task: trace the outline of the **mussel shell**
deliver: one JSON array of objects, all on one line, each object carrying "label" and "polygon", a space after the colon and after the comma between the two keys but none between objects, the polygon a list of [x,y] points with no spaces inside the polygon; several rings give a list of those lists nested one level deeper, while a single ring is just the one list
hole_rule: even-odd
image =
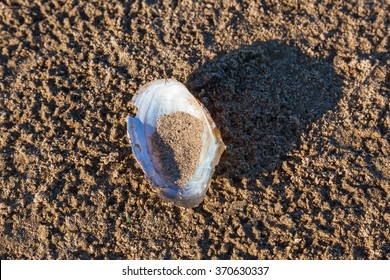
[{"label": "mussel shell", "polygon": [[[149,83],[142,87],[132,99],[132,103],[137,107],[138,111],[135,117],[127,116],[127,126],[128,134],[132,148],[136,158],[144,172],[147,179],[153,186],[160,197],[173,203],[176,205],[189,208],[198,206],[203,200],[209,186],[215,167],[218,163],[221,155],[226,148],[223,142],[219,132],[207,109],[194,97],[183,84],[173,79],[166,80],[160,79]],[[157,164],[157,160],[151,149],[151,138],[156,129],[157,121],[161,116],[171,114],[177,112],[185,112],[201,120],[204,124],[202,139],[202,147],[198,165],[192,177],[184,187],[180,187],[167,178]]]}]

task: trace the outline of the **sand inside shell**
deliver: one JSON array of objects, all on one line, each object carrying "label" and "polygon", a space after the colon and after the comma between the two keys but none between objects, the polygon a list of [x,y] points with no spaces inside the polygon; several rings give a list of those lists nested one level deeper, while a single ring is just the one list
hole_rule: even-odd
[{"label": "sand inside shell", "polygon": [[181,112],[175,112],[175,113],[161,116],[157,121],[156,130],[153,135],[151,140],[153,151],[156,155],[162,172],[179,187],[184,187],[192,176],[198,164],[202,147],[203,121],[187,113]]}]

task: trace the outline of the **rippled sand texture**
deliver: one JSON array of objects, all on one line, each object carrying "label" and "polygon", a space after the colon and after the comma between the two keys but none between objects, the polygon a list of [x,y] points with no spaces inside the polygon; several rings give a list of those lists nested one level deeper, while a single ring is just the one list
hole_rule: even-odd
[{"label": "rippled sand texture", "polygon": [[[214,1],[78,1],[21,1],[4,0],[0,4],[0,259],[327,259],[390,259],[389,67],[389,40],[388,1],[284,1]],[[126,117],[132,109],[129,102],[140,86],[152,80],[171,76],[184,83],[208,109],[220,130],[227,149],[223,154],[204,202],[194,210],[177,208],[157,198],[136,162],[126,135]]]}]

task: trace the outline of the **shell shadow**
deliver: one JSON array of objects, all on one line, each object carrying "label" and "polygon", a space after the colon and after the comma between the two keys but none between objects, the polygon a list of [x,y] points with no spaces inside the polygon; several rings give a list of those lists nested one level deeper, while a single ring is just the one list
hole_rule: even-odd
[{"label": "shell shadow", "polygon": [[314,59],[309,57],[296,48],[277,41],[268,41],[242,47],[229,53],[222,54],[202,65],[189,76],[186,85],[193,94],[207,107],[221,132],[222,136],[227,148],[221,159],[220,164],[216,169],[217,174],[238,182],[244,177],[249,178],[255,178],[261,173],[271,171],[280,166],[286,158],[288,152],[299,147],[300,135],[306,131],[309,125],[321,117],[336,106],[342,95],[341,91],[342,79],[335,71],[331,63],[324,59]]}]

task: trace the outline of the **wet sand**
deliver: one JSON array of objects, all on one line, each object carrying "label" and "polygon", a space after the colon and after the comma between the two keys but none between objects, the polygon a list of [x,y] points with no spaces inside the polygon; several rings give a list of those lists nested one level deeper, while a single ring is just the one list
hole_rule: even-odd
[{"label": "wet sand", "polygon": [[[390,179],[389,36],[388,1],[292,1],[289,5],[276,1],[135,1],[18,1],[4,0],[0,5],[0,259],[390,259]],[[139,87],[152,80],[165,77],[174,78],[184,83],[207,108],[218,126],[227,148],[221,159],[204,202],[195,209],[178,208],[156,197],[134,158],[126,133],[126,116],[132,111],[130,100]]]}]

